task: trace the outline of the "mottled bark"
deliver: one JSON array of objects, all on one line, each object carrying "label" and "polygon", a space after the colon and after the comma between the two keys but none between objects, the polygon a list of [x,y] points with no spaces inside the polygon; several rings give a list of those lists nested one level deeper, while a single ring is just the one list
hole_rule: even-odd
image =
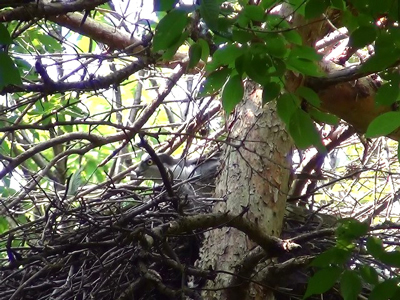
[{"label": "mottled bark", "polygon": [[[217,197],[226,197],[226,203],[219,203],[214,208],[215,212],[230,212],[237,215],[243,212],[244,207],[248,207],[248,212],[243,216],[255,223],[267,234],[278,236],[281,232],[287,195],[290,170],[287,156],[293,144],[287,133],[283,124],[276,114],[275,103],[271,103],[262,107],[261,91],[252,84],[246,85],[244,101],[237,107],[232,119],[229,141],[230,145],[226,147],[223,169],[217,183],[216,192]],[[211,231],[207,234],[202,250],[200,264],[204,268],[211,268],[215,270],[222,270],[234,273],[240,268],[246,267],[239,264],[247,253],[258,246],[243,233],[231,228],[224,228]],[[223,290],[207,291],[203,295],[205,299],[229,299],[246,296],[242,299],[268,299],[269,292],[253,284],[249,286],[246,280],[242,282],[239,293],[231,293],[235,288],[229,286],[238,279],[228,274],[219,274],[214,282],[211,282],[207,288]]]}]

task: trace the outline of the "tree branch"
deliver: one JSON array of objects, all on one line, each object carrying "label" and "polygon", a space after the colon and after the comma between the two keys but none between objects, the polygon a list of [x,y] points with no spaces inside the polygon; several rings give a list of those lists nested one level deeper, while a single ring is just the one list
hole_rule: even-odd
[{"label": "tree branch", "polygon": [[22,21],[29,21],[35,18],[42,18],[51,16],[62,15],[70,12],[87,10],[91,10],[95,8],[100,5],[104,4],[108,2],[108,0],[86,0],[64,1],[52,1],[38,0],[20,7],[10,10],[0,12],[0,22],[8,22],[17,20]]}]

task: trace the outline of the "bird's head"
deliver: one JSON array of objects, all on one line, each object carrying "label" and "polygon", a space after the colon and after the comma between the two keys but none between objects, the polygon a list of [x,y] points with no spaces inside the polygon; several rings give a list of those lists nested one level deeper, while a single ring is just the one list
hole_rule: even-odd
[{"label": "bird's head", "polygon": [[[147,178],[161,178],[161,174],[160,173],[159,168],[152,158],[149,154],[146,153],[142,155],[141,160],[138,167],[136,171],[137,175],[140,176]],[[157,155],[163,165],[166,169],[167,173],[173,170],[179,162],[180,161],[173,158],[173,157],[167,154],[163,153]]]}]

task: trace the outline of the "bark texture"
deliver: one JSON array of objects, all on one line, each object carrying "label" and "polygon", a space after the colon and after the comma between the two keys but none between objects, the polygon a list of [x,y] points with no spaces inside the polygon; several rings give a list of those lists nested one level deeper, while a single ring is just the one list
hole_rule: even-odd
[{"label": "bark texture", "polygon": [[[262,107],[261,91],[252,84],[248,83],[245,89],[245,100],[237,107],[230,126],[230,136],[228,140],[230,144],[225,150],[224,165],[217,183],[216,192],[216,197],[226,197],[226,202],[217,204],[214,208],[214,212],[230,212],[238,216],[246,207],[249,211],[242,216],[257,224],[266,234],[277,236],[281,233],[287,195],[290,170],[287,156],[293,144],[286,131],[284,125],[276,114],[275,104],[269,104]],[[210,231],[207,235],[202,250],[200,264],[203,268],[211,268],[215,270],[222,270],[233,273],[244,267],[241,262],[247,253],[258,246],[243,233],[231,228],[223,228]],[[237,288],[237,278],[229,274],[220,273],[214,282],[209,285],[209,289],[218,289],[204,292],[205,299],[229,299],[241,297],[246,294],[246,299],[268,299],[269,292],[261,289],[257,286],[246,285],[246,280],[242,281],[241,292],[237,294],[228,292]],[[236,286],[232,286],[234,281]]]}]

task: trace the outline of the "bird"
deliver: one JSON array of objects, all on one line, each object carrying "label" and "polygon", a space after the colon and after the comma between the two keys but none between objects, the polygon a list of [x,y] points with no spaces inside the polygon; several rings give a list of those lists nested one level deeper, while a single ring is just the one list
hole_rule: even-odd
[{"label": "bird", "polygon": [[[173,184],[182,183],[178,189],[178,195],[184,198],[189,198],[189,200],[195,200],[198,198],[208,198],[212,197],[214,189],[214,182],[219,170],[220,162],[220,153],[217,152],[209,156],[197,158],[198,159],[183,159],[177,158],[165,153],[156,154],[165,168],[169,177],[169,179]],[[157,183],[162,183],[161,175],[158,167],[152,158],[147,152],[142,157],[136,172],[138,176],[150,179]]]}]

